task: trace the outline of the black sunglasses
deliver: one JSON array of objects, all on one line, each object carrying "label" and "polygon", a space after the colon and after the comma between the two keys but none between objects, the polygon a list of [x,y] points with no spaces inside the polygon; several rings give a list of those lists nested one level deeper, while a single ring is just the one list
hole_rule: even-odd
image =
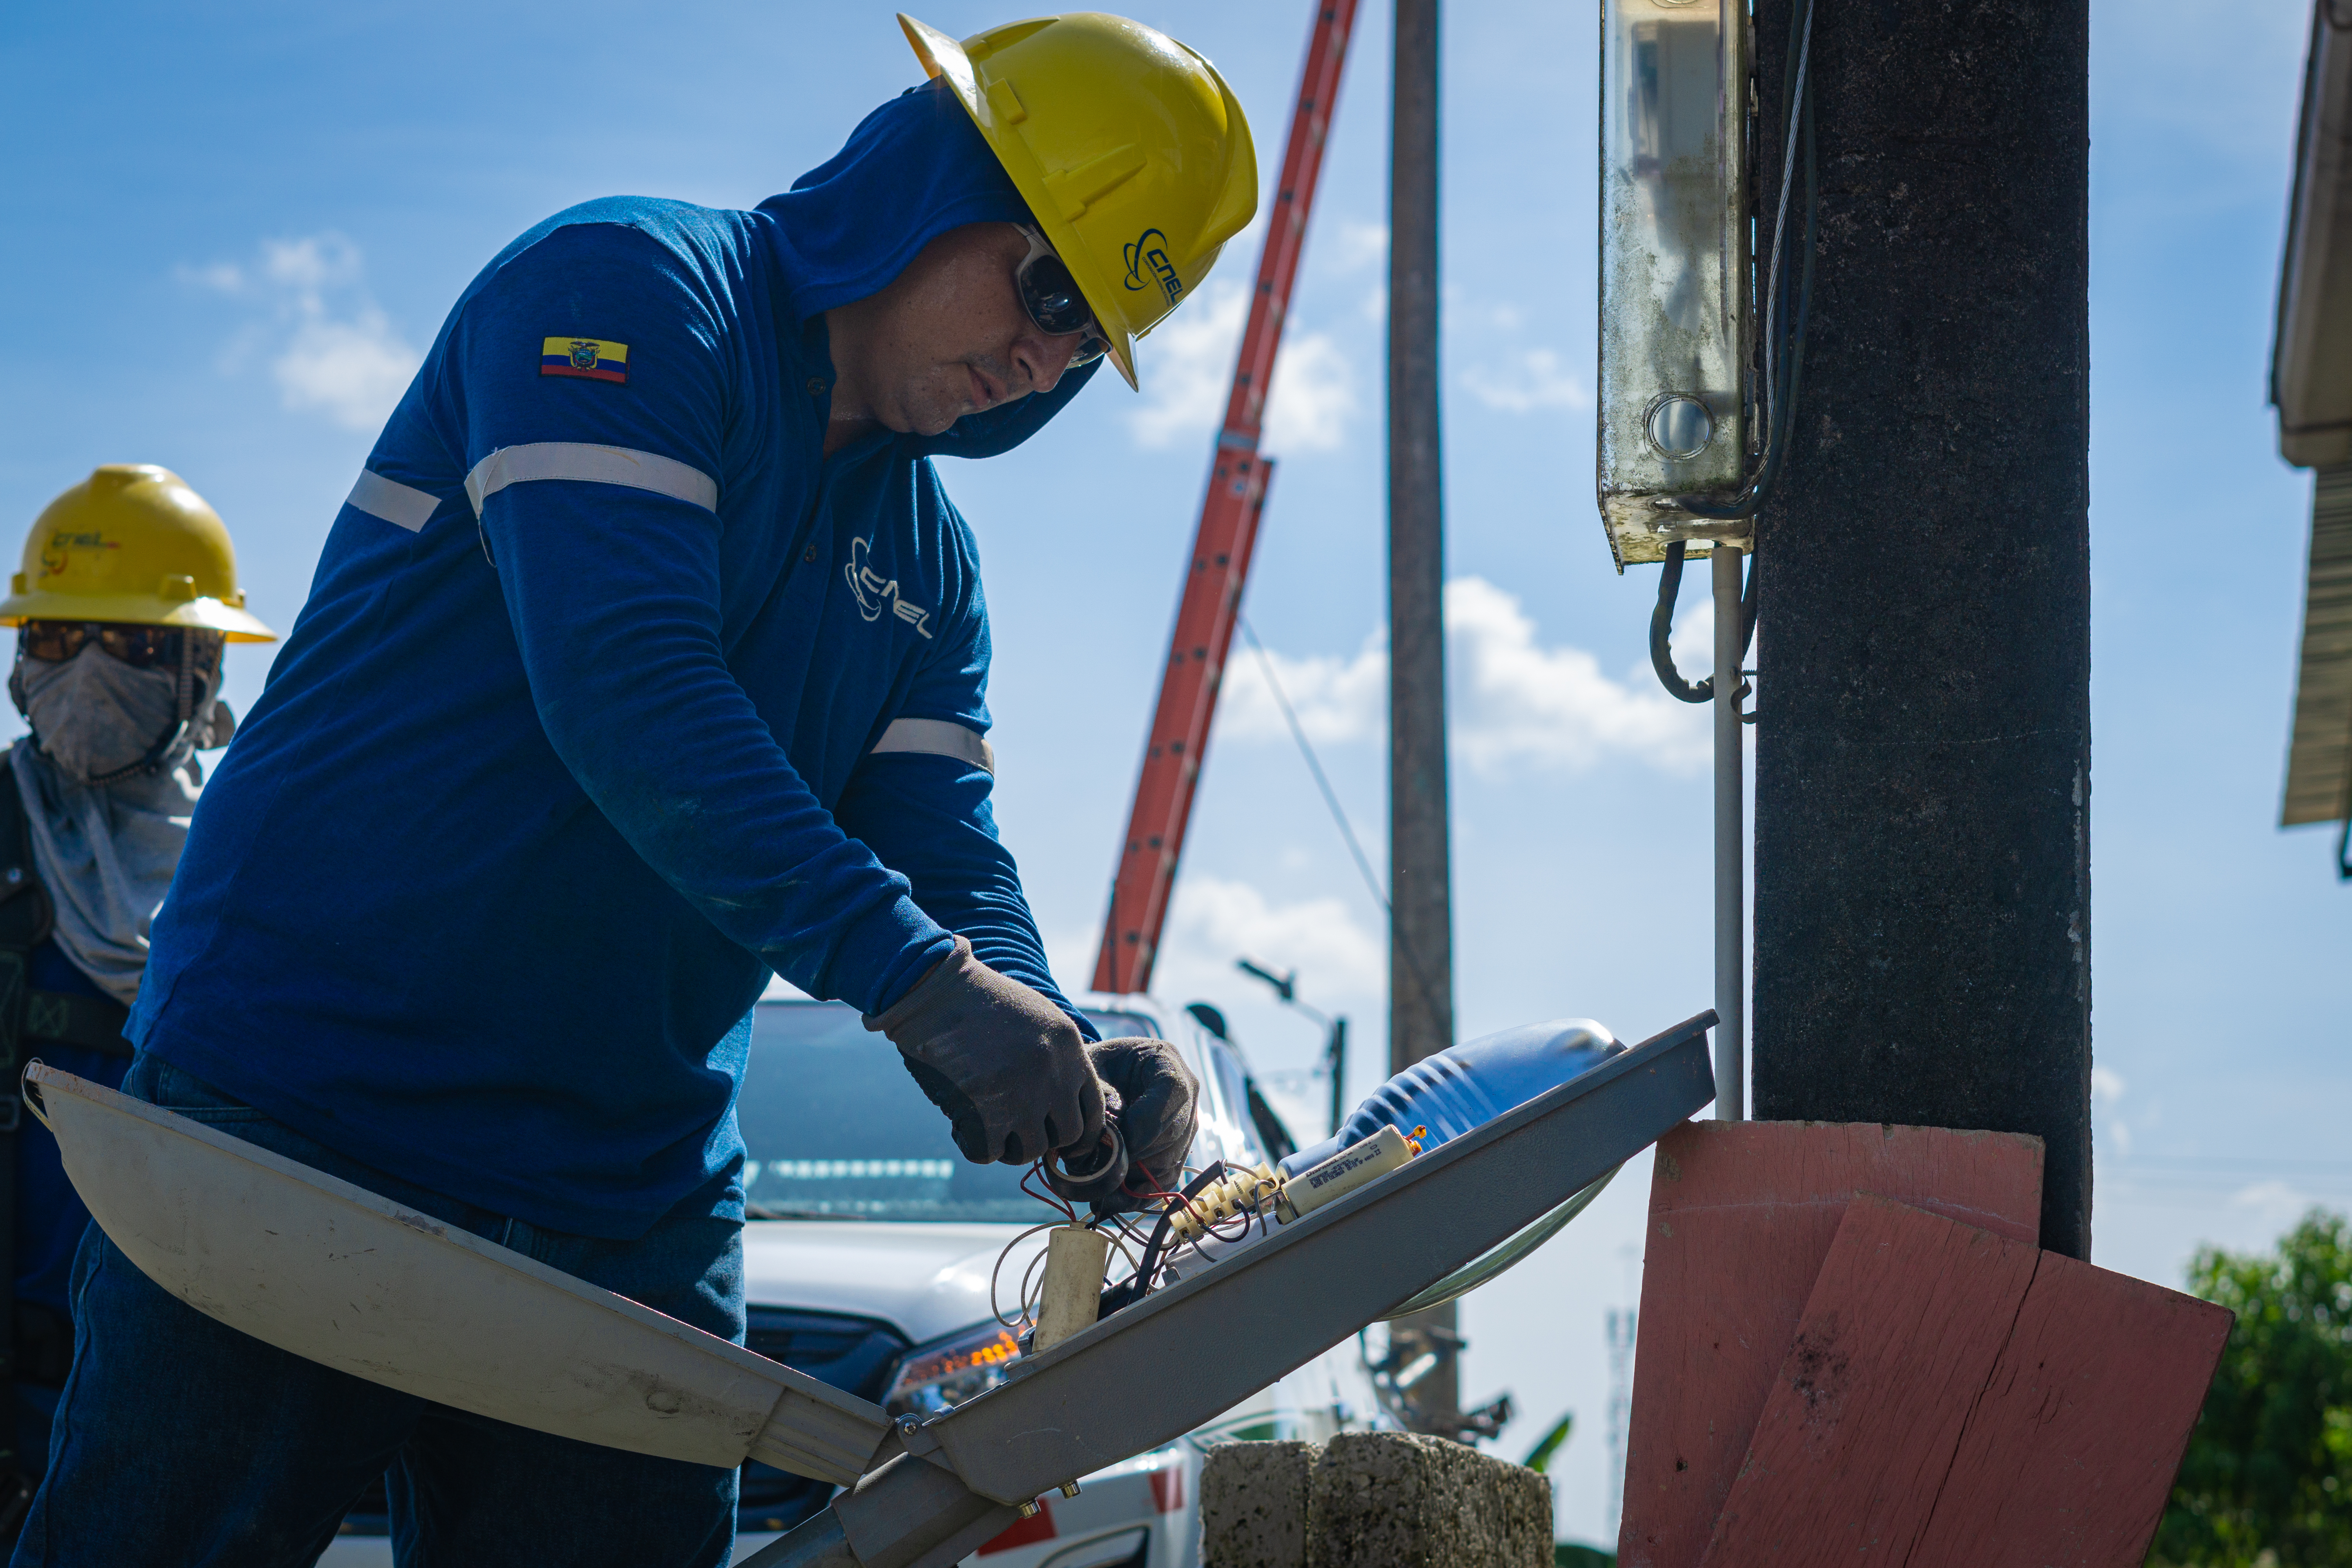
[{"label": "black sunglasses", "polygon": [[1016,285],[1025,310],[1040,330],[1054,337],[1078,332],[1087,333],[1069,360],[1067,368],[1075,369],[1102,356],[1108,346],[1082,294],[1066,267],[1037,230],[1021,226],[1029,246],[1028,253],[1016,268]]},{"label": "black sunglasses", "polygon": [[50,662],[61,662],[73,658],[93,640],[110,656],[133,668],[177,667],[181,659],[184,628],[118,623],[40,621],[28,620],[20,626],[19,650],[25,656]]}]

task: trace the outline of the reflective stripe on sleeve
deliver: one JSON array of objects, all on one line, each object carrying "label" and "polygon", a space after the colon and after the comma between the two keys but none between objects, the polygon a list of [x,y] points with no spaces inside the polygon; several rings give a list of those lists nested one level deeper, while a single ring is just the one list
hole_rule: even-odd
[{"label": "reflective stripe on sleeve", "polygon": [[971,763],[993,775],[992,748],[980,732],[953,721],[904,718],[890,722],[870,753],[908,752],[944,755]]},{"label": "reflective stripe on sleeve", "polygon": [[513,484],[540,480],[573,480],[618,485],[662,494],[715,512],[719,489],[712,478],[681,462],[655,454],[614,447],[575,443],[537,443],[497,449],[476,465],[466,479],[466,490],[478,520],[489,496]]},{"label": "reflective stripe on sleeve", "polygon": [[413,532],[420,531],[440,504],[437,496],[406,486],[363,468],[345,502],[349,506]]}]

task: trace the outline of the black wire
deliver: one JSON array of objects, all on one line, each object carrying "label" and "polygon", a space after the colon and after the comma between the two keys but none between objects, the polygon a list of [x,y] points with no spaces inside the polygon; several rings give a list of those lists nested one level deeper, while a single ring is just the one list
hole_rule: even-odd
[{"label": "black wire", "polygon": [[[1146,1245],[1141,1260],[1130,1280],[1117,1288],[1113,1293],[1133,1288],[1133,1294],[1118,1303],[1122,1307],[1148,1294],[1171,1226],[1173,1215],[1185,1205],[1181,1202],[1170,1202],[1164,1206]],[[1180,1190],[1181,1198],[1190,1200],[1227,1172],[1224,1162],[1213,1163],[1190,1183]]]},{"label": "black wire", "polygon": [[[1714,693],[1711,675],[1695,683],[1685,681],[1674,661],[1671,647],[1671,628],[1684,568],[1686,542],[1678,540],[1667,544],[1657,601],[1650,625],[1649,647],[1654,671],[1668,693],[1680,700],[1695,704],[1711,702]],[[1757,571],[1752,556],[1747,563],[1741,602],[1743,634],[1740,659],[1744,659],[1753,639],[1757,620]]]},{"label": "black wire", "polygon": [[[1806,58],[1814,0],[1806,0],[1802,9],[1791,14],[1790,47],[1784,68],[1784,100],[1794,97],[1805,192],[1801,279],[1787,353],[1779,354],[1778,379],[1786,385],[1770,387],[1770,419],[1762,462],[1755,477],[1728,502],[1715,502],[1697,496],[1676,496],[1662,500],[1661,506],[1711,521],[1751,518],[1761,507],[1783,467],[1791,431],[1810,310],[1818,216],[1818,177],[1814,120],[1814,78],[1808,60],[1802,81],[1798,81],[1800,60]],[[1784,226],[1776,222],[1773,242],[1775,256],[1786,254]],[[1796,148],[1782,148],[1783,161],[1800,155]],[[1766,301],[1768,317],[1775,301]]]},{"label": "black wire", "polygon": [[[1804,192],[1801,240],[1801,263],[1793,280],[1797,300],[1785,352],[1779,354],[1765,458],[1745,495],[1721,506],[1695,497],[1674,497],[1670,504],[1695,516],[1721,520],[1751,517],[1759,510],[1782,468],[1791,436],[1808,335],[1816,261],[1819,202],[1814,79],[1809,61],[1801,84],[1798,79],[1800,54],[1808,48],[1813,0],[1806,0],[1803,11],[1791,14],[1790,46],[1784,66],[1784,98],[1795,94],[1799,148],[1783,148],[1783,159],[1801,155]],[[1665,690],[1678,700],[1695,704],[1713,701],[1712,675],[1695,683],[1685,680],[1672,659],[1671,631],[1686,549],[1685,541],[1668,543],[1648,640],[1654,668]],[[1757,579],[1751,553],[1741,595],[1743,633],[1740,660],[1752,644],[1757,620]],[[1786,241],[1777,223],[1774,243],[1777,255]]]},{"label": "black wire", "polygon": [[1435,1032],[1451,1039],[1451,1032],[1437,1005],[1434,991],[1422,967],[1417,953],[1397,928],[1389,897],[1375,873],[1291,705],[1270,657],[1245,616],[1236,613],[1236,623],[1259,659],[1261,669],[1333,818],[1341,832],[1369,891],[1390,921],[1390,934],[1412,980],[1423,1009]]}]

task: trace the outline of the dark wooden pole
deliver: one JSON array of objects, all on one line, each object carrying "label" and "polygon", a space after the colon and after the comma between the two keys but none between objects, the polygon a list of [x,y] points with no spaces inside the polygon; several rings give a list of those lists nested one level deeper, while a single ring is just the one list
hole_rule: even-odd
[{"label": "dark wooden pole", "polygon": [[[1892,1122],[2031,1132],[2046,1142],[2042,1246],[2087,1258],[2091,1238],[2087,203],[2087,0],[2016,0],[2005,5],[1872,1],[1819,6],[1811,43],[1821,191],[1814,298],[1793,447],[1782,487],[1760,522],[1753,1079],[1759,1118]],[[1761,184],[1778,174],[1792,0],[1758,0]]]},{"label": "dark wooden pole", "polygon": [[[1442,590],[1444,579],[1439,361],[1438,111],[1438,0],[1396,0],[1393,45],[1389,363],[1391,735],[1391,1067],[1397,1071],[1453,1044],[1449,827]],[[1436,1422],[1460,1408],[1456,1357],[1442,1353],[1439,1365],[1411,1390],[1414,1402]],[[1455,1310],[1447,1305],[1398,1325],[1403,1331],[1454,1335]]]}]

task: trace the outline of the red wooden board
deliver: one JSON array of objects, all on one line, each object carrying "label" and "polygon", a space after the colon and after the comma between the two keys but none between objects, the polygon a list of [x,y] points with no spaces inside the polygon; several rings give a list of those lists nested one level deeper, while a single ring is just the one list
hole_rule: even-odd
[{"label": "red wooden board", "polygon": [[1987,1386],[2036,1270],[2036,1248],[1920,1210],[1867,1196],[1855,1199],[1847,1210],[1701,1562],[1708,1568],[1838,1564],[1842,1568],[1901,1568],[1924,1535],[1976,1400]]},{"label": "red wooden board", "polygon": [[1849,1201],[1858,1192],[1876,1193],[2032,1244],[2038,1238],[2042,1160],[2041,1143],[2030,1136],[1868,1124],[1700,1121],[1680,1126],[1659,1142],[1654,1168],[1620,1548],[1623,1568],[1696,1568]]},{"label": "red wooden board", "polygon": [[2055,1254],[2043,1253],[2005,1348],[1970,1415],[1926,1533],[1908,1568],[1984,1568],[1985,1564],[2030,1563],[2041,1568],[2137,1568],[2144,1562],[2233,1319],[2224,1308]]}]

